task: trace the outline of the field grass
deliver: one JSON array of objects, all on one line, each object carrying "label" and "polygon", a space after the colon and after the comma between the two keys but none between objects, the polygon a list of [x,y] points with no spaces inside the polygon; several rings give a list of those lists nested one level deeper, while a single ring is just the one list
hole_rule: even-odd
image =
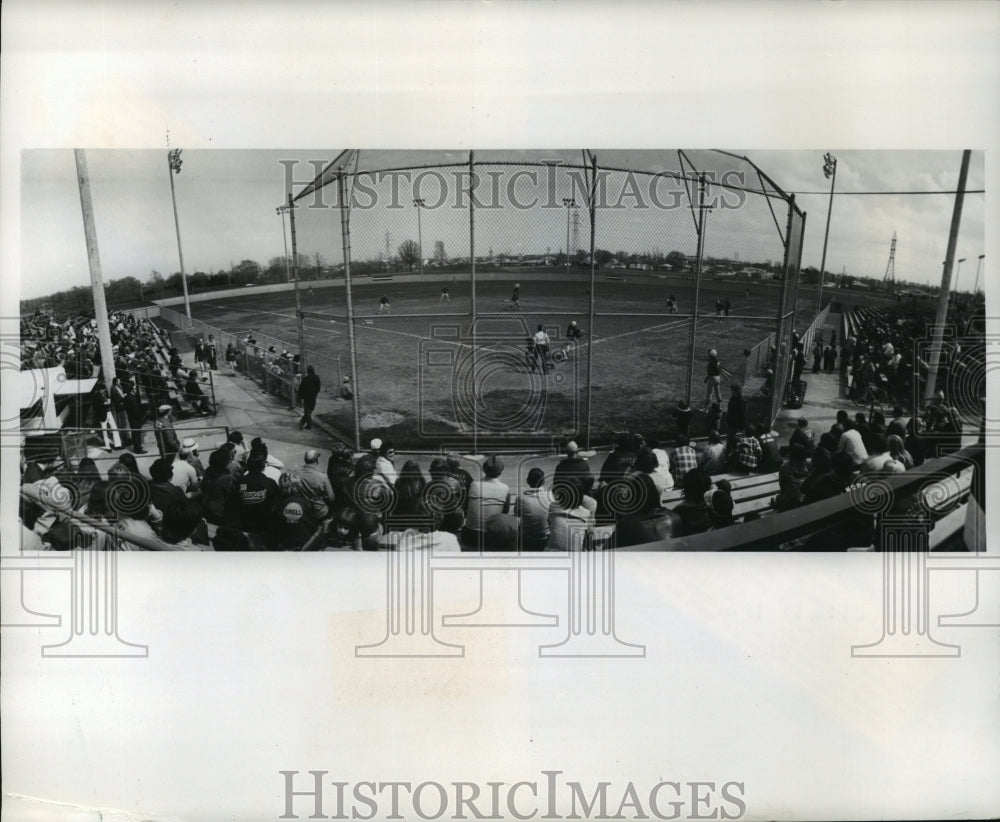
[{"label": "field grass", "polygon": [[[477,319],[473,346],[469,285],[459,277],[450,285],[451,301],[440,300],[442,282],[415,282],[400,278],[379,284],[363,280],[353,289],[362,439],[387,436],[402,448],[468,448],[476,430],[478,446],[548,447],[555,438],[574,437],[586,441],[588,371],[591,397],[591,445],[606,443],[614,431],[631,430],[662,438],[674,432],[670,409],[686,396],[691,355],[690,318],[694,293],[689,283],[621,272],[624,281],[601,278],[595,286],[596,334],[589,329],[587,281],[542,281],[523,274],[520,312],[508,302],[514,278],[477,283]],[[744,384],[745,352],[774,330],[780,284],[707,282],[700,290],[692,401],[697,410],[703,405],[706,351],[715,348],[735,383]],[[306,347],[324,385],[316,413],[353,440],[353,403],[337,398],[340,376],[351,373],[343,288],[318,288],[311,296],[306,284],[302,291]],[[227,332],[252,330],[263,343],[277,337],[293,350],[297,333],[292,292],[192,303],[194,317]],[[552,339],[552,352],[567,348],[565,329],[574,318],[586,334],[546,376],[529,369],[525,352],[527,338],[541,324]],[[715,301],[730,298],[731,316],[716,316]],[[682,317],[667,313],[666,296],[675,294]],[[391,314],[378,315],[378,301],[383,294],[391,299]],[[703,431],[703,416],[696,413],[693,431]],[[762,417],[765,403],[760,399],[755,410]],[[723,381],[723,408],[730,391]],[[800,327],[810,321],[811,315],[798,317]]]}]

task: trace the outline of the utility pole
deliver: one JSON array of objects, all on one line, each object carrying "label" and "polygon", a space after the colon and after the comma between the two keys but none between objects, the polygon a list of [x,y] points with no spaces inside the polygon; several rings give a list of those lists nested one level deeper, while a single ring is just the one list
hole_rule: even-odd
[{"label": "utility pole", "polygon": [[191,318],[191,311],[186,279],[181,238],[175,192],[174,175],[180,173],[182,162],[180,158],[181,149],[168,150],[168,172],[170,179],[170,184],[180,265],[180,271],[186,314],[189,319]]},{"label": "utility pole", "polygon": [[421,215],[421,210],[425,204],[425,200],[421,198],[417,198],[413,200],[413,202],[417,210],[418,224],[418,238],[419,274],[422,276],[424,272],[423,267],[422,238]]},{"label": "utility pole", "polygon": [[92,295],[97,327],[102,370],[105,386],[109,392],[115,376],[115,368],[105,296],[90,189],[89,177],[84,149],[76,149],[74,153],[76,164],[79,189],[92,287]]},{"label": "utility pole", "polygon": [[822,310],[822,295],[825,278],[825,266],[834,192],[837,166],[837,158],[828,152],[824,156],[824,164],[823,169],[825,177],[831,180],[831,184],[826,225],[820,271],[820,283],[817,310]]},{"label": "utility pole", "polygon": [[301,307],[301,300],[299,288],[299,277],[297,261],[297,249],[295,219],[294,213],[296,208],[293,202],[291,193],[289,193],[286,208],[288,210],[292,243],[293,267],[294,278],[293,285],[296,309],[297,337],[300,359],[300,365],[301,373],[305,373],[307,362],[307,354],[304,342],[303,313]]},{"label": "utility pole", "polygon": [[288,256],[287,235],[285,225],[285,219],[284,215],[290,208],[286,205],[280,205],[276,208],[276,212],[281,216],[282,224],[284,248],[284,264],[286,275],[286,282],[291,282]]}]

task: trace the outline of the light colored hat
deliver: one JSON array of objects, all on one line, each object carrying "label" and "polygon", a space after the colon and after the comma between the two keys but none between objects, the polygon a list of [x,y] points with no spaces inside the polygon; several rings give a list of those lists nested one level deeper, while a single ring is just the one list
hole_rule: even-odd
[{"label": "light colored hat", "polygon": [[163,404],[158,407],[158,413],[161,414],[168,412],[172,410],[172,406],[168,404]]},{"label": "light colored hat", "polygon": [[182,443],[182,447],[193,450],[197,450],[198,446],[197,442],[192,438],[185,438]]},{"label": "light colored hat", "polygon": [[374,438],[376,439],[371,440],[370,446],[372,450],[377,450],[381,448],[382,444],[382,440],[378,438]]}]

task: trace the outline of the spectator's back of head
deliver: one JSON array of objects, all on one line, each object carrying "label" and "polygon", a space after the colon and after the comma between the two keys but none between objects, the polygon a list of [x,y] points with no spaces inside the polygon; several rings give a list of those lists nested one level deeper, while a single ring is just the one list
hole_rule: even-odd
[{"label": "spectator's back of head", "polygon": [[169,543],[177,543],[189,538],[200,524],[202,520],[200,507],[192,501],[186,499],[170,506],[164,511],[163,524],[163,539]]},{"label": "spectator's back of head", "polygon": [[490,455],[484,462],[482,467],[484,475],[488,479],[494,479],[498,477],[502,474],[504,468],[503,464],[496,455]]},{"label": "spectator's back of head", "polygon": [[153,482],[160,483],[168,482],[172,478],[173,470],[171,461],[165,458],[159,458],[154,461],[150,467],[150,475]]},{"label": "spectator's back of head", "polygon": [[650,447],[644,446],[639,450],[635,465],[636,470],[645,473],[650,473],[656,470],[659,464],[659,461],[657,456]]},{"label": "spectator's back of head", "polygon": [[265,454],[255,450],[248,458],[246,464],[248,473],[262,473],[266,465],[266,458]]},{"label": "spectator's back of head", "polygon": [[320,458],[320,454],[318,450],[314,449],[310,449],[305,452],[304,457],[304,463],[308,465],[309,464],[318,464]]},{"label": "spectator's back of head", "polygon": [[690,441],[688,436],[682,433],[678,433],[675,438],[675,447],[680,447],[687,446]]},{"label": "spectator's back of head", "polygon": [[682,479],[683,496],[687,501],[699,501],[703,499],[704,495],[712,486],[712,481],[709,475],[700,466],[687,471]]},{"label": "spectator's back of head", "polygon": [[527,479],[527,483],[529,487],[533,489],[541,487],[544,483],[545,479],[545,473],[540,467],[534,467],[528,472]]}]

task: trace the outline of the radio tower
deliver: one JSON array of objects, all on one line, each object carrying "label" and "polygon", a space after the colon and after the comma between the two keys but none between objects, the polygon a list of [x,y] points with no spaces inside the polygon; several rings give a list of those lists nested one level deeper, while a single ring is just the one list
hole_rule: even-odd
[{"label": "radio tower", "polygon": [[579,249],[579,227],[580,215],[578,209],[574,209],[572,221],[572,248],[567,250],[570,255]]},{"label": "radio tower", "polygon": [[884,282],[887,286],[892,287],[895,285],[895,279],[894,262],[897,238],[895,231],[892,237],[889,257],[884,277]]}]

